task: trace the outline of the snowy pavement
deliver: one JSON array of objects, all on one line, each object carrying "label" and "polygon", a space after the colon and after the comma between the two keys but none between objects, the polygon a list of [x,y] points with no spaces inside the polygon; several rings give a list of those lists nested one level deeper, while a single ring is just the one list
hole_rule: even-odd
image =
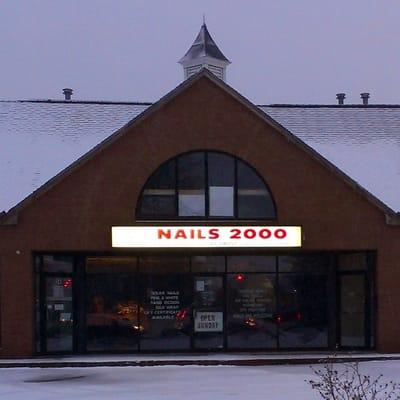
[{"label": "snowy pavement", "polygon": [[[46,369],[34,368],[0,369],[0,399],[15,400],[27,399],[34,400],[62,400],[66,399],[105,400],[161,400],[215,400],[237,399],[256,400],[317,400],[318,396],[305,381],[314,377],[309,366],[257,366],[253,367],[225,366],[208,367],[202,366],[112,367]],[[383,374],[386,380],[400,381],[400,361],[373,361],[360,364],[362,373],[367,373],[374,377]]]}]

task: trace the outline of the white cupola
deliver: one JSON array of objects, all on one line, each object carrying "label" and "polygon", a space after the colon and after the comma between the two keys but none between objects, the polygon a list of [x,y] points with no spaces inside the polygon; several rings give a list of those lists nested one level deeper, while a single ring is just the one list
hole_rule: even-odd
[{"label": "white cupola", "polygon": [[226,80],[226,68],[231,62],[226,58],[212,39],[204,21],[200,31],[191,47],[184,56],[180,59],[179,63],[183,66],[184,72],[184,79],[188,78],[192,75],[198,72],[203,68],[206,68],[220,79],[224,81]]}]

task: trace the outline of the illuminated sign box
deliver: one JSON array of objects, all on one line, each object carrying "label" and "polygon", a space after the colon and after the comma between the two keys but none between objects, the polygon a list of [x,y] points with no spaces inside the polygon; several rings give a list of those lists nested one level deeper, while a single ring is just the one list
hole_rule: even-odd
[{"label": "illuminated sign box", "polygon": [[205,226],[180,226],[124,227],[112,227],[112,247],[123,248],[220,248],[261,247],[265,248],[272,247],[301,247],[302,232],[300,226]]}]

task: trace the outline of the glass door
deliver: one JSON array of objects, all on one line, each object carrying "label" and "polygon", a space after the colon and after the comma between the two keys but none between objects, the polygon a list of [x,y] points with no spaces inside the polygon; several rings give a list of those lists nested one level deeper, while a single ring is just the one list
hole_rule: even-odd
[{"label": "glass door", "polygon": [[223,349],[224,345],[224,296],[224,284],[222,276],[215,276],[199,275],[194,277],[194,300],[193,304],[194,344],[194,349]]},{"label": "glass door", "polygon": [[68,352],[73,350],[73,282],[71,276],[45,276],[45,300],[44,304],[45,312],[45,343],[47,352]]}]

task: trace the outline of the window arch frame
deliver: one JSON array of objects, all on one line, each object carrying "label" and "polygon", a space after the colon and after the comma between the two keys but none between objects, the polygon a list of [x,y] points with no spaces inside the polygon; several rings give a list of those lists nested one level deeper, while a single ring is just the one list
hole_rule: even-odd
[{"label": "window arch frame", "polygon": [[[278,219],[278,214],[276,202],[272,192],[269,186],[262,175],[248,162],[239,157],[225,151],[205,149],[195,149],[175,155],[162,162],[157,168],[153,170],[146,180],[140,191],[136,204],[135,211],[135,217],[137,221],[274,221]],[[204,153],[204,162],[205,174],[204,178],[205,184],[204,190],[205,200],[205,216],[179,216],[178,197],[179,192],[178,173],[178,159],[183,156],[189,155],[195,153]],[[220,154],[231,157],[234,161],[234,189],[233,200],[234,216],[209,216],[209,187],[208,180],[209,176],[208,169],[208,153]],[[149,183],[156,173],[173,160],[174,162],[175,186],[174,185],[175,208],[176,216],[156,216],[152,217],[147,215],[143,216],[140,212],[145,191]],[[254,173],[260,180],[268,193],[271,203],[273,212],[271,217],[239,217],[238,210],[238,162],[242,163]]]}]

